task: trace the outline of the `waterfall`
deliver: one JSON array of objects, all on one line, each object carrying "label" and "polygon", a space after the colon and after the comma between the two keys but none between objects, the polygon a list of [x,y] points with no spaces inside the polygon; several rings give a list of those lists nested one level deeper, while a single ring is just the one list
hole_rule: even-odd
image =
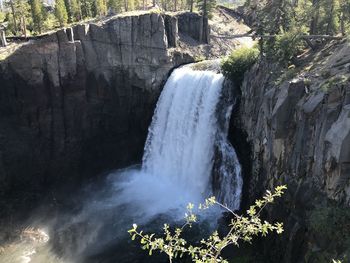
[{"label": "waterfall", "polygon": [[[221,103],[224,99],[223,87],[224,77],[220,74],[210,71],[196,71],[187,66],[175,70],[168,80],[158,102],[149,131],[144,153],[142,168],[145,174],[154,176],[160,180],[166,180],[188,193],[196,200],[215,194],[219,200],[234,209],[239,208],[242,183],[240,166],[235,151],[227,140],[228,124],[232,108],[232,100],[228,103]],[[223,119],[223,124],[219,123],[218,119]],[[222,108],[218,110],[219,104]]]},{"label": "waterfall", "polygon": [[[129,238],[127,231],[134,222],[144,227],[148,231],[159,227],[160,222],[182,222],[187,204],[191,202],[197,204],[214,194],[220,202],[226,204],[232,209],[239,209],[242,188],[241,169],[235,151],[227,139],[230,116],[234,102],[231,90],[224,82],[223,76],[212,71],[197,71],[187,66],[174,70],[168,80],[157,104],[145,146],[142,167],[134,166],[112,172],[101,182],[91,184],[81,192],[77,192],[72,207],[71,200],[67,200],[69,209],[75,207],[71,213],[61,215],[53,220],[49,220],[50,227],[41,227],[42,219],[38,220],[43,233],[55,233],[46,245],[33,242],[22,241],[6,254],[0,254],[0,262],[7,261],[7,257],[36,262],[98,262],[114,262],[116,257],[120,262],[138,262],[143,255],[125,247]],[[199,225],[203,224],[198,234],[201,238],[206,230],[217,228],[217,219],[222,210],[217,207],[199,214]],[[57,254],[52,252],[57,250],[63,259],[56,259]],[[76,200],[84,200],[83,204],[76,205]],[[116,254],[111,253],[112,247]]]},{"label": "waterfall", "polygon": [[204,201],[207,197],[215,195],[219,201],[234,209],[239,209],[242,188],[241,169],[235,151],[227,139],[229,122],[233,104],[233,99],[229,89],[224,85],[224,77],[220,74],[210,71],[192,69],[191,66],[185,66],[173,71],[164,88],[158,101],[145,145],[142,168],[130,168],[111,174],[110,179],[114,193],[109,201],[103,200],[103,207],[108,203],[112,206],[123,206],[128,211],[123,211],[133,218],[137,218],[136,222],[146,222],[159,214],[170,215],[174,220],[182,219],[186,205],[190,202],[197,204]]}]

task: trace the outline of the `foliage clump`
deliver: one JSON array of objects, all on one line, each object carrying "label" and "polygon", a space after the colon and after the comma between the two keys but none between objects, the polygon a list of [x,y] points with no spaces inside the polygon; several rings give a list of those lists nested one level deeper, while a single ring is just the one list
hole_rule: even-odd
[{"label": "foliage clump", "polygon": [[223,60],[221,67],[224,75],[234,81],[237,85],[241,85],[244,77],[244,73],[252,67],[256,62],[259,56],[260,51],[256,48],[243,47],[236,50],[234,50],[230,56]]},{"label": "foliage clump", "polygon": [[261,219],[261,213],[267,205],[274,202],[276,198],[281,196],[286,188],[286,186],[277,186],[274,192],[267,191],[261,200],[257,200],[254,205],[250,206],[246,216],[237,214],[228,207],[220,203],[213,197],[206,199],[205,203],[199,205],[199,210],[204,210],[214,205],[218,205],[230,213],[233,217],[229,223],[230,230],[226,235],[220,236],[217,231],[213,232],[207,239],[202,239],[198,245],[191,244],[181,236],[186,226],[191,227],[193,223],[197,221],[197,216],[193,213],[194,205],[190,203],[187,207],[187,212],[185,216],[186,221],[183,226],[172,231],[169,225],[165,224],[163,228],[164,233],[163,237],[156,237],[155,233],[149,234],[144,234],[143,231],[138,230],[138,226],[134,224],[132,229],[129,230],[132,240],[139,238],[143,250],[149,250],[149,255],[152,255],[153,251],[157,251],[165,253],[169,257],[169,262],[178,257],[189,256],[193,262],[200,263],[213,263],[220,262],[225,263],[229,262],[223,258],[221,254],[224,248],[233,245],[238,247],[240,242],[252,242],[253,237],[261,235],[263,237],[272,232],[279,234],[283,233],[283,224],[278,222],[276,223],[270,223]]},{"label": "foliage clump", "polygon": [[251,25],[260,41],[260,46],[262,51],[268,59],[274,60],[286,64],[293,64],[297,65],[296,55],[303,49],[307,48],[314,50],[325,41],[329,41],[333,37],[348,36],[350,29],[350,0],[300,0],[296,1],[292,0],[246,0],[244,7],[245,11],[252,21]]},{"label": "foliage clump", "polygon": [[56,2],[55,11],[55,15],[58,21],[60,26],[62,27],[66,25],[68,21],[68,13],[65,5],[64,0],[57,0]]},{"label": "foliage clump", "polygon": [[326,206],[328,207],[323,207],[315,209],[310,213],[309,219],[312,230],[317,233],[321,233],[324,237],[329,238],[333,240],[339,240],[350,239],[350,210],[334,206]]},{"label": "foliage clump", "polygon": [[309,214],[308,219],[312,232],[315,237],[319,242],[322,247],[323,252],[313,256],[318,258],[320,262],[328,260],[334,256],[334,250],[341,254],[341,261],[346,262],[350,259],[350,210],[339,207],[335,205],[330,204],[324,207],[318,207],[312,210]]},{"label": "foliage clump", "polygon": [[283,63],[287,63],[292,62],[296,57],[305,47],[305,45],[302,36],[305,34],[296,28],[291,29],[291,30],[284,32],[277,36],[273,42],[273,45],[269,48],[267,48],[268,57],[272,58],[277,61]]}]

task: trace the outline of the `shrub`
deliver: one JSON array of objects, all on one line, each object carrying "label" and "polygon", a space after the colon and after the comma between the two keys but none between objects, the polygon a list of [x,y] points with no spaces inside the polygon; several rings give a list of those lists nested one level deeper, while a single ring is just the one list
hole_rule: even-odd
[{"label": "shrub", "polygon": [[314,232],[319,234],[321,233],[324,237],[332,240],[336,240],[340,241],[350,239],[350,210],[338,207],[332,206],[322,207],[314,209],[310,214],[309,219],[311,227]]},{"label": "shrub", "polygon": [[348,262],[350,255],[350,210],[345,208],[336,206],[336,205],[329,204],[324,207],[319,207],[312,210],[309,214],[309,223],[313,234],[314,234],[320,245],[322,250],[317,252],[318,258],[325,258],[325,260],[329,262],[329,259],[337,255],[340,257],[343,262]]},{"label": "shrub", "polygon": [[234,81],[237,85],[241,85],[244,77],[244,73],[252,67],[256,62],[258,58],[260,51],[256,48],[251,48],[243,47],[236,50],[229,56],[223,60],[221,67],[224,75]]},{"label": "shrub", "polygon": [[272,38],[266,39],[262,42],[262,47],[263,52],[267,59],[273,61],[278,62],[282,64],[289,65],[287,64],[295,62],[297,56],[305,47],[305,45],[303,37],[305,33],[304,29],[300,29],[296,27],[294,27],[289,30],[281,33]]},{"label": "shrub", "polygon": [[274,48],[274,53],[276,60],[278,60],[282,62],[288,62],[292,60],[293,58],[297,56],[304,47],[304,43],[302,37],[303,33],[297,30],[290,30],[276,37]]}]

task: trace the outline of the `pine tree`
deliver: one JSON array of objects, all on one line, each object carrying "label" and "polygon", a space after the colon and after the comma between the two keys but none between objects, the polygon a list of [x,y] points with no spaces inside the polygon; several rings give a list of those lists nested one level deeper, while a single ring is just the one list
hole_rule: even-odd
[{"label": "pine tree", "polygon": [[212,13],[212,10],[215,8],[216,4],[216,0],[197,0],[197,6],[201,14],[205,17],[211,17]]},{"label": "pine tree", "polygon": [[7,8],[8,6],[12,13],[8,13],[8,17],[9,25],[8,27],[12,32],[15,36],[19,31],[22,35],[26,36],[26,29],[30,15],[30,6],[27,0],[11,0],[8,2],[6,2]]},{"label": "pine tree", "polygon": [[135,9],[135,1],[133,0],[124,0],[124,10],[126,11],[130,11]]},{"label": "pine tree", "polygon": [[68,15],[64,1],[65,0],[57,0],[56,2],[55,11],[55,15],[60,25],[60,27],[62,27],[66,25],[68,20]]},{"label": "pine tree", "polygon": [[70,11],[71,21],[80,21],[82,16],[80,6],[79,0],[70,0]]},{"label": "pine tree", "polygon": [[114,13],[118,13],[122,12],[123,6],[123,0],[109,0],[107,4],[108,8],[109,9]]},{"label": "pine tree", "polygon": [[193,12],[194,2],[194,0],[187,0],[187,4],[189,8],[190,12]]},{"label": "pine tree", "polygon": [[103,0],[96,0],[95,2],[96,14],[97,16],[101,16],[106,15],[107,11],[107,7],[105,1]]},{"label": "pine tree", "polygon": [[134,0],[128,0],[128,10],[131,11],[135,9],[135,4]]},{"label": "pine tree", "polygon": [[13,33],[16,34],[17,32],[17,20],[15,7],[14,2],[14,0],[10,0],[9,3],[9,4],[11,8],[12,13],[13,25]]},{"label": "pine tree", "polygon": [[70,0],[64,0],[64,2],[66,9],[68,17],[68,23],[71,23],[72,22],[71,9]]},{"label": "pine tree", "polygon": [[32,0],[31,3],[31,11],[33,23],[34,31],[39,33],[40,34],[41,34],[44,21],[44,16],[43,11],[44,10],[43,3],[40,1],[42,0]]},{"label": "pine tree", "polygon": [[18,20],[17,27],[18,25],[20,26],[16,29],[20,31],[22,35],[26,37],[27,36],[26,29],[27,25],[27,21],[30,16],[30,7],[29,3],[25,0],[15,0],[15,8],[16,16],[19,21]]},{"label": "pine tree", "polygon": [[85,18],[92,17],[92,12],[93,6],[91,1],[89,0],[81,0],[81,10],[82,18]]},{"label": "pine tree", "polygon": [[340,3],[340,12],[339,16],[340,22],[339,21],[340,27],[340,31],[343,36],[347,33],[349,27],[350,19],[350,0],[341,0]]}]

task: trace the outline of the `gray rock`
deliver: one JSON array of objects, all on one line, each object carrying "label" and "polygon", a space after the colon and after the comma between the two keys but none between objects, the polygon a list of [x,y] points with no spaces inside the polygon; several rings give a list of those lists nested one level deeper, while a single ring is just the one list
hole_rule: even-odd
[{"label": "gray rock", "polygon": [[174,16],[166,15],[164,17],[166,33],[167,37],[168,47],[177,47],[178,43],[178,37],[179,39],[178,32],[178,18]]},{"label": "gray rock", "polygon": [[210,28],[208,23],[208,19],[203,19],[203,17],[196,13],[190,13],[184,12],[186,13],[181,13],[177,15],[179,28],[179,33],[190,36],[195,40],[208,44],[209,42]]},{"label": "gray rock", "polygon": [[91,175],[100,171],[121,166],[140,161],[148,128],[158,97],[171,69],[184,63],[193,62],[193,55],[167,49],[177,45],[178,35],[177,17],[165,16],[168,22],[164,22],[164,17],[158,14],[144,14],[139,16],[116,17],[103,24],[77,25],[70,29],[63,29],[20,48],[6,60],[0,62],[0,131],[4,138],[0,143],[1,158],[0,163],[0,178],[8,183],[8,190],[21,185],[36,185],[40,182],[64,181],[79,178],[78,174]]},{"label": "gray rock", "polygon": [[303,108],[304,112],[308,114],[313,113],[318,106],[320,106],[321,102],[323,101],[324,97],[325,94],[322,92],[314,94],[304,103]]},{"label": "gray rock", "polygon": [[[246,195],[251,203],[267,189],[271,189],[278,185],[287,184],[288,190],[281,204],[268,210],[269,218],[284,220],[286,233],[283,238],[275,239],[278,248],[272,243],[264,245],[265,250],[274,251],[278,250],[282,259],[271,260],[274,262],[304,262],[305,255],[311,251],[311,247],[322,247],[322,251],[327,249],[328,240],[315,240],[310,236],[312,232],[308,218],[310,211],[330,204],[340,206],[347,210],[350,205],[350,107],[348,100],[350,92],[348,82],[341,84],[335,84],[326,91],[319,90],[319,82],[310,82],[309,93],[305,92],[303,81],[285,82],[277,86],[271,79],[270,72],[276,72],[279,68],[264,61],[253,67],[245,76],[241,89],[241,98],[238,111],[232,123],[231,131],[241,130],[241,134],[247,134],[247,143],[250,149],[238,150],[241,160],[249,158],[243,154],[251,150],[251,165],[246,172]],[[339,252],[343,246],[339,246]],[[230,136],[235,137],[236,133]]]}]

